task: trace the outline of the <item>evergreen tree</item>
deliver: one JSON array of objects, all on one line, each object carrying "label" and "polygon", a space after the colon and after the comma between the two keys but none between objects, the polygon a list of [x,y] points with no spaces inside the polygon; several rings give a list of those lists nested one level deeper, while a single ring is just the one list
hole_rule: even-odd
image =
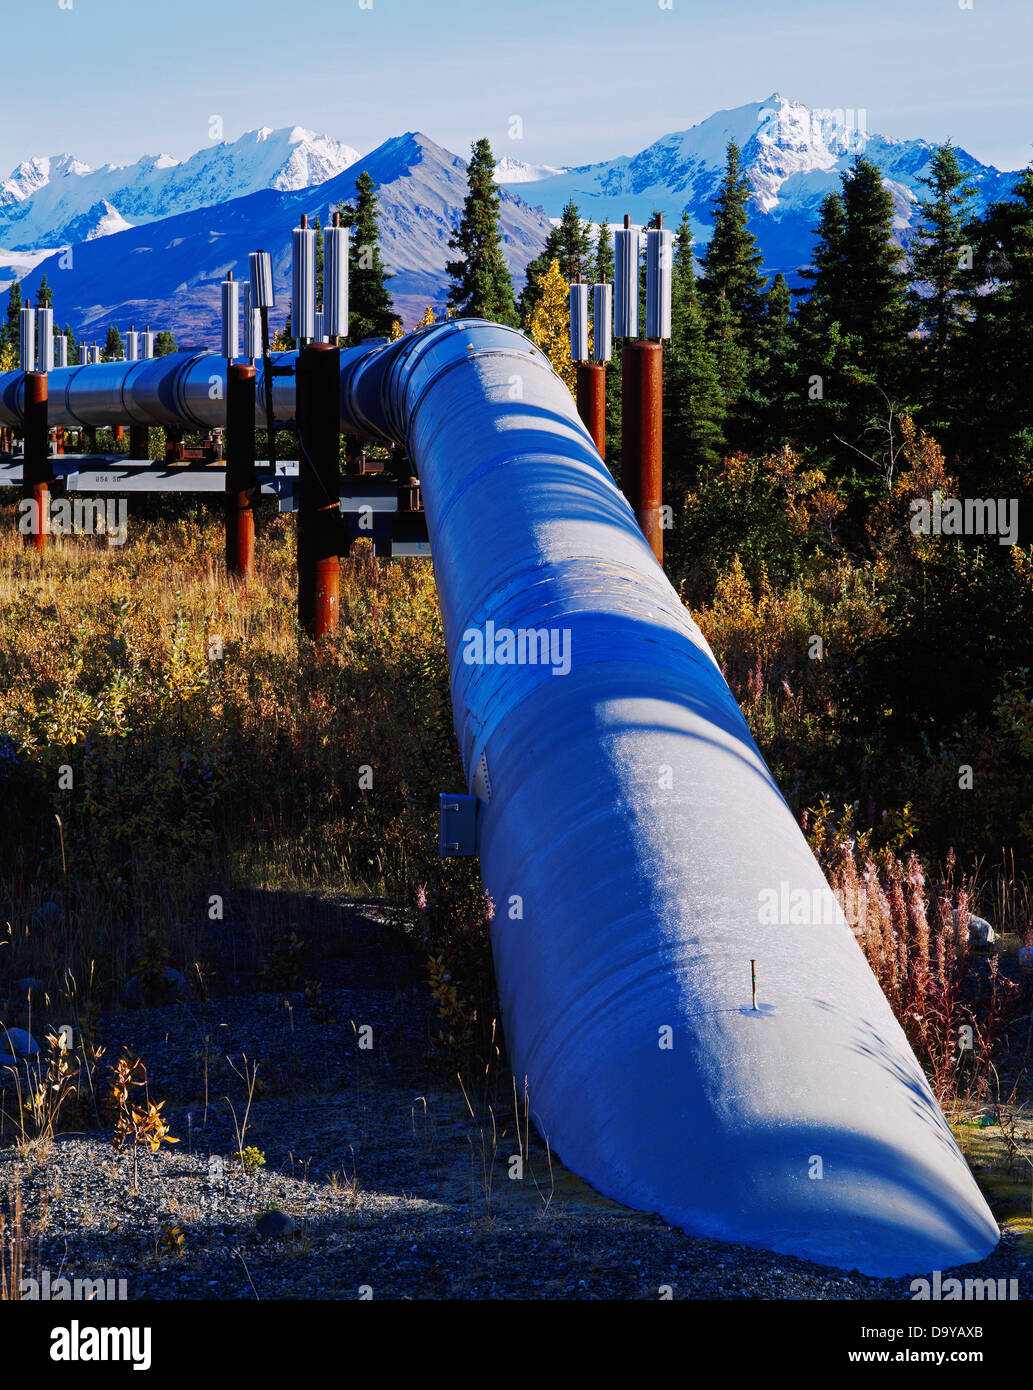
[{"label": "evergreen tree", "polygon": [[822,205],[814,263],[805,276],[812,286],[808,300],[800,308],[796,333],[799,364],[794,398],[804,403],[801,433],[837,471],[849,479],[855,492],[870,495],[885,487],[885,470],[894,446],[893,421],[904,401],[909,332],[913,324],[902,252],[893,239],[893,203],[877,166],[861,155],[843,175],[840,198],[829,195]]},{"label": "evergreen tree", "polygon": [[[68,323],[66,322],[62,331],[63,335],[68,340],[68,359],[69,363],[74,363],[77,361],[78,347],[78,342]],[[55,324],[55,334],[57,331]]]},{"label": "evergreen tree", "polygon": [[[582,279],[587,280],[597,271],[597,259],[593,262],[593,249],[590,234],[583,225],[578,207],[570,200],[566,206],[559,224],[549,230],[542,252],[527,264],[525,285],[519,300],[518,311],[519,321],[526,330],[529,326],[541,293],[541,282],[554,259],[559,263],[561,274],[568,275],[568,284],[574,282],[580,273]],[[612,248],[608,279],[612,280]]]},{"label": "evergreen tree", "polygon": [[801,339],[818,344],[840,311],[846,286],[844,263],[844,246],[846,214],[842,197],[836,192],[829,192],[821,202],[816,233],[817,240],[812,254],[810,267],[799,271],[800,278],[810,282],[810,288],[793,292],[806,298],[799,308],[797,318]]},{"label": "evergreen tree", "polygon": [[933,150],[929,175],[921,181],[931,194],[918,202],[922,220],[917,227],[911,249],[912,306],[927,336],[917,341],[919,388],[927,404],[931,406],[933,422],[942,422],[949,411],[954,384],[950,370],[952,353],[971,311],[971,288],[966,268],[967,233],[974,187],[962,170],[954,147],[949,141]]},{"label": "evergreen tree", "polygon": [[344,345],[353,346],[367,338],[390,336],[394,316],[388,281],[393,277],[381,260],[379,221],[379,206],[374,181],[365,170],[356,179],[356,206],[340,205],[341,223],[350,228],[349,267],[349,334]]},{"label": "evergreen tree", "polygon": [[161,330],[156,334],[154,348],[155,357],[161,357],[178,351],[173,333],[168,330]]},{"label": "evergreen tree", "polygon": [[995,479],[1000,485],[1017,486],[1023,475],[1033,471],[1033,407],[1028,383],[1033,379],[1033,163],[1018,180],[1009,199],[993,203],[967,232],[973,248],[973,265],[962,288],[971,294],[972,318],[961,338],[957,376],[962,399],[959,414],[965,423],[958,451],[970,459],[983,488]]},{"label": "evergreen tree", "polygon": [[590,234],[583,222],[577,207],[571,199],[565,207],[557,230],[558,234],[559,260],[560,270],[570,285],[580,277],[584,280],[589,280],[591,273],[593,248]]},{"label": "evergreen tree", "polygon": [[595,281],[599,283],[604,281],[613,284],[615,265],[613,234],[606,222],[599,222],[597,235],[594,268]]},{"label": "evergreen tree", "polygon": [[712,237],[703,257],[703,274],[698,288],[706,312],[710,315],[717,313],[719,297],[724,297],[729,326],[735,345],[744,351],[748,362],[756,346],[756,337],[764,309],[763,292],[767,282],[761,272],[762,256],[748,224],[749,183],[741,169],[741,152],[734,140],[728,143],[725,172],[714,206],[714,225]]},{"label": "evergreen tree", "polygon": [[759,327],[759,351],[754,373],[755,449],[773,453],[791,437],[795,437],[800,401],[794,387],[796,383],[795,345],[793,332],[791,292],[784,276],[779,272],[765,295],[765,311]]},{"label": "evergreen tree", "polygon": [[20,313],[22,306],[22,299],[20,282],[16,280],[12,284],[9,292],[6,319],[3,329],[3,342],[14,350],[15,360],[19,360],[20,348]]},{"label": "evergreen tree", "polygon": [[101,361],[108,362],[118,360],[124,355],[124,344],[120,333],[115,325],[110,325],[108,331],[104,347],[101,356]]},{"label": "evergreen tree", "polygon": [[52,307],[53,301],[53,291],[49,284],[46,273],[44,273],[37,292],[36,303],[36,307]]},{"label": "evergreen tree", "polygon": [[540,282],[540,295],[529,326],[529,336],[545,353],[554,369],[573,393],[576,382],[576,370],[570,355],[569,330],[569,284],[560,267],[559,260],[553,259]]},{"label": "evergreen tree", "polygon": [[665,382],[665,452],[670,480],[675,491],[687,488],[700,468],[718,461],[724,447],[723,423],[725,410],[717,367],[709,342],[697,291],[691,225],[688,213],[684,212],[675,236],[672,272],[672,335],[664,354]]},{"label": "evergreen tree", "polygon": [[845,288],[840,319],[844,332],[855,340],[858,365],[872,376],[885,380],[887,387],[899,384],[899,370],[903,361],[907,331],[914,320],[908,309],[906,275],[902,267],[903,253],[893,239],[893,204],[878,167],[861,155],[856,157],[850,170],[842,176],[845,217],[843,252]]},{"label": "evergreen tree", "polygon": [[447,301],[459,315],[479,317],[516,327],[517,317],[511,278],[505,258],[499,217],[500,193],[494,178],[495,162],[488,139],[480,139],[472,144],[472,156],[467,168],[468,190],[459,227],[449,242],[449,248],[460,255],[446,266],[452,282]]}]

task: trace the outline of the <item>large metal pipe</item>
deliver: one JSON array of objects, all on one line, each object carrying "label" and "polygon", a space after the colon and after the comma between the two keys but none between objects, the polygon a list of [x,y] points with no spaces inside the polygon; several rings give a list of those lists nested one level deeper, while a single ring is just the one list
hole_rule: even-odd
[{"label": "large metal pipe", "polygon": [[[454,319],[380,348],[358,348],[341,354],[341,428],[405,444],[420,477],[451,669],[455,725],[470,791],[479,798],[477,841],[483,881],[494,905],[492,940],[509,1060],[554,1151],[603,1193],[702,1235],[764,1247],[878,1275],[927,1272],[982,1258],[1000,1235],[932,1092],[763,759],[703,637],[670,585],[544,354],[513,329]],[[216,361],[185,356],[163,368],[171,396],[150,383],[153,398],[194,400],[191,387]],[[772,898],[807,906],[787,921],[768,923],[763,908]],[[756,962],[758,1008],[751,1003],[751,960]],[[0,420],[12,392],[0,378]],[[135,375],[126,389],[137,410]]]}]

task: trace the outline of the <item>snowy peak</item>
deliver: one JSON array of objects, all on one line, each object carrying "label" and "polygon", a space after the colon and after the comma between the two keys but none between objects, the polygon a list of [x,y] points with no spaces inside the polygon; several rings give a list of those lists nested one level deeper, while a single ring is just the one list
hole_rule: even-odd
[{"label": "snowy peak", "polygon": [[[715,113],[691,127],[662,137],[637,154],[577,168],[529,183],[522,191],[555,219],[572,198],[586,219],[617,224],[625,212],[641,225],[658,209],[674,224],[687,209],[702,241],[707,239],[712,221],[712,205],[722,179],[729,140],[740,147],[742,168],[752,191],[754,228],[773,268],[791,271],[808,258],[821,199],[831,190],[840,188],[841,177],[860,153],[879,166],[894,203],[895,228],[902,242],[912,233],[933,148],[926,140],[889,139],[869,130],[864,108],[822,109],[789,100],[774,92],[764,100]],[[976,207],[1009,194],[1017,176],[986,167],[959,148],[958,159],[977,189]]]},{"label": "snowy peak", "polygon": [[33,158],[22,162],[12,172],[9,178],[0,183],[0,209],[11,204],[24,202],[54,178],[66,175],[83,175],[91,172],[89,166],[77,160],[70,153],[54,156]]},{"label": "snowy peak", "polygon": [[[112,231],[268,189],[290,192],[330,180],[358,159],[356,150],[340,142],[298,126],[284,129],[264,128],[247,132],[235,140],[212,145],[181,161],[166,155],[146,155],[128,166],[108,164],[94,171],[69,155],[24,161],[0,187],[0,245],[27,249],[76,241],[80,218]],[[103,203],[110,210],[99,218],[94,211]]]},{"label": "snowy peak", "polygon": [[124,219],[112,205],[104,199],[95,204],[85,212],[67,224],[65,230],[65,240],[70,244],[85,242],[125,230],[133,225]]},{"label": "snowy peak", "polygon": [[556,175],[564,174],[568,170],[543,164],[534,164],[506,156],[495,165],[494,180],[502,185],[525,183],[538,181]]}]

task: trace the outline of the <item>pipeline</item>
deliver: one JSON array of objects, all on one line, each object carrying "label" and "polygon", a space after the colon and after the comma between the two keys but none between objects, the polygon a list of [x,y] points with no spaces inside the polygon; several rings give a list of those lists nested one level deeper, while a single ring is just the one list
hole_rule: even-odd
[{"label": "pipeline", "polygon": [[[564,1162],[605,1195],[699,1234],[885,1276],[928,1272],[983,1258],[1000,1235],[912,1051],[766,765],[704,638],[667,580],[545,356],[515,330],[474,320],[452,320],[385,346],[350,349],[341,356],[341,420],[346,431],[404,443],[419,472],[449,657],[454,718],[469,790],[479,798],[477,840],[483,883],[494,905],[491,934],[508,1055],[519,1085],[526,1080],[535,1124]],[[65,424],[126,422],[212,425],[222,401],[202,401],[199,383],[219,373],[218,358],[124,364],[87,407],[72,375],[64,389]],[[811,904],[806,924],[767,923],[760,907],[773,896]],[[18,387],[0,376],[0,421],[9,418]],[[278,403],[290,417],[289,378],[277,377]]]}]

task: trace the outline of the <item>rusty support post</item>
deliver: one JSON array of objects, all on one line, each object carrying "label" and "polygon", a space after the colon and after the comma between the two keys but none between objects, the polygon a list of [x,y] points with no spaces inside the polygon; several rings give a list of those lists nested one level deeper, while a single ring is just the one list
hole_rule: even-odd
[{"label": "rusty support post", "polygon": [[24,375],[23,428],[24,451],[22,496],[33,503],[28,513],[30,530],[25,542],[39,553],[45,551],[49,517],[49,482],[52,472],[49,460],[48,401],[48,379],[45,373],[29,372]]},{"label": "rusty support post", "polygon": [[312,343],[298,353],[296,371],[296,421],[299,444],[299,465],[297,498],[298,608],[299,622],[312,637],[319,638],[336,629],[339,605],[340,489],[340,350],[323,343]]},{"label": "rusty support post", "polygon": [[129,430],[129,452],[128,456],[130,460],[145,461],[149,459],[149,428],[144,425],[130,425]]},{"label": "rusty support post", "polygon": [[663,549],[661,522],[662,490],[662,384],[663,350],[660,341],[636,340],[625,341],[622,358],[622,488],[635,513],[640,526],[658,561],[662,563]]},{"label": "rusty support post", "polygon": [[589,432],[601,458],[605,459],[606,447],[606,370],[602,363],[578,361],[577,366],[577,391],[576,396],[578,413]]},{"label": "rusty support post", "polygon": [[255,548],[254,503],[259,488],[255,469],[256,375],[254,365],[232,364],[228,368],[226,426],[226,559],[227,573],[245,580],[253,576]]}]

